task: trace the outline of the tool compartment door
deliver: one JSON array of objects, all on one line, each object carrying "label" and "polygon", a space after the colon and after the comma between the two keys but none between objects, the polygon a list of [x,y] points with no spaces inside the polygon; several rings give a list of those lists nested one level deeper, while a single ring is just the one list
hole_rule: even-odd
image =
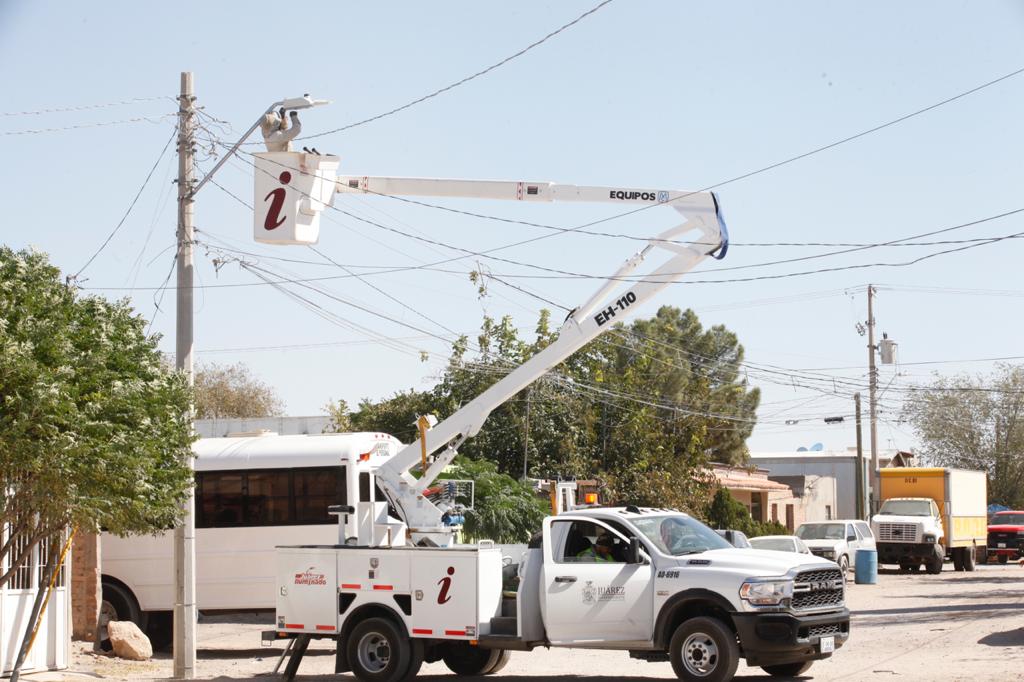
[{"label": "tool compartment door", "polygon": [[411,634],[415,637],[456,638],[475,639],[478,633],[478,558],[476,552],[453,550],[421,550],[417,553],[411,576],[413,590]]},{"label": "tool compartment door", "polygon": [[279,548],[277,552],[277,593],[276,598],[277,630],[290,632],[336,632],[338,619],[336,553],[333,549]]}]

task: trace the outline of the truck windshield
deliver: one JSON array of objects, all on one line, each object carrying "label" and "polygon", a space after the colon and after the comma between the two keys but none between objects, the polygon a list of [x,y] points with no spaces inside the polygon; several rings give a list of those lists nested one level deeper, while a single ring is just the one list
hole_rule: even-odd
[{"label": "truck windshield", "polygon": [[712,549],[732,548],[732,545],[714,531],[700,522],[690,517],[682,515],[671,515],[631,519],[632,523],[645,535],[647,539],[663,552],[676,556],[702,552]]},{"label": "truck windshield", "polygon": [[887,515],[920,516],[928,517],[932,515],[930,500],[889,500],[884,502],[878,514]]},{"label": "truck windshield", "polygon": [[1019,513],[1017,514],[998,514],[993,517],[991,521],[991,525],[1024,525],[1024,513]]},{"label": "truck windshield", "polygon": [[834,539],[841,540],[845,539],[845,528],[844,524],[836,523],[807,523],[801,525],[795,534],[803,540],[830,540]]}]

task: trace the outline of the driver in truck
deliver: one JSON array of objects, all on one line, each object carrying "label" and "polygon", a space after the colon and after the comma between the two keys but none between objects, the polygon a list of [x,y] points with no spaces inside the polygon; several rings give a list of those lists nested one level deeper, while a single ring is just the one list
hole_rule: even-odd
[{"label": "driver in truck", "polygon": [[602,533],[597,538],[594,544],[578,553],[577,556],[580,560],[588,562],[616,562],[617,560],[613,555],[613,548],[614,542],[612,536],[606,533]]}]

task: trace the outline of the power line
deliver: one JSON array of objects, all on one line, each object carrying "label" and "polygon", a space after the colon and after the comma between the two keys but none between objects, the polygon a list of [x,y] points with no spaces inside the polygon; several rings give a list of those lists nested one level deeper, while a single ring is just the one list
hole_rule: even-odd
[{"label": "power line", "polygon": [[86,105],[75,105],[26,111],[0,112],[0,117],[7,117],[31,115],[38,115],[98,109],[148,102],[173,99],[167,96],[158,96],[154,97],[134,98],[106,103]]},{"label": "power line", "polygon": [[72,278],[77,279],[84,271],[105,248],[120,229],[136,204],[149,182],[164,156],[164,155],[177,134],[177,126],[175,126],[171,134],[160,153],[156,161],[147,174],[143,182],[124,214],[111,232],[96,251]]},{"label": "power line", "polygon": [[160,124],[166,118],[176,117],[178,114],[166,114],[155,118],[151,117],[138,117],[134,118],[103,122],[87,123],[58,127],[0,132],[0,136],[11,136],[30,135],[73,130],[88,128],[145,122]]},{"label": "power line", "polygon": [[521,56],[575,25],[587,17],[593,14],[613,0],[604,0],[597,5],[517,52],[479,71],[432,92],[393,109],[347,125],[320,133],[298,138],[299,140],[312,139],[347,130],[393,115],[456,88],[488,73]]}]

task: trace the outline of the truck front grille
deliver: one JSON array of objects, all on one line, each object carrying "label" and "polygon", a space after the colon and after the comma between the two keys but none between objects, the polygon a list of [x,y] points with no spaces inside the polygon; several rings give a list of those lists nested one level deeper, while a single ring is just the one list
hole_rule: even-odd
[{"label": "truck front grille", "polygon": [[798,638],[802,640],[808,640],[816,638],[841,635],[845,633],[844,625],[839,623],[814,626],[806,628],[801,628],[798,633]]},{"label": "truck front grille", "polygon": [[880,523],[877,540],[881,542],[896,542],[917,543],[922,540],[917,537],[918,525],[913,523]]},{"label": "truck front grille", "polygon": [[794,584],[794,594],[792,600],[792,608],[797,611],[803,611],[825,609],[832,607],[842,606],[844,602],[844,580],[840,570],[836,568],[802,572],[797,575]]}]

